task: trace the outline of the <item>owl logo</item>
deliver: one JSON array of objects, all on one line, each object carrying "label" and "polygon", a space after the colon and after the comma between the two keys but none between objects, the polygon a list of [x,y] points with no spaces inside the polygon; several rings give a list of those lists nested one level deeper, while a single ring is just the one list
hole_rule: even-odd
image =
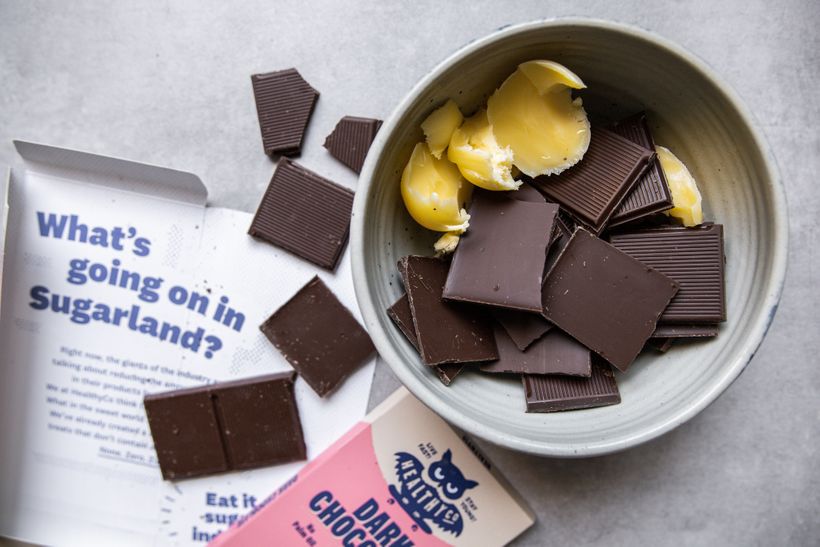
[{"label": "owl logo", "polygon": [[[452,461],[452,453],[448,448],[439,460],[432,463],[426,471],[426,478],[423,464],[414,456],[405,452],[396,453],[395,469],[398,477],[399,487],[390,484],[389,491],[398,503],[423,531],[429,534],[433,532],[428,521],[442,530],[459,537],[463,530],[463,520],[457,506],[449,501],[458,501],[466,491],[479,485],[476,481],[466,479],[461,471]],[[428,478],[433,484],[427,483]]]}]

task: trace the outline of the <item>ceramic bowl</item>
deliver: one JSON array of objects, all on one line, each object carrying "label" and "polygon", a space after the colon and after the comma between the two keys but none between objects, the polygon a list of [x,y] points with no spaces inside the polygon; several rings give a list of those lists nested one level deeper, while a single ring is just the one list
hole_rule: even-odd
[{"label": "ceramic bowl", "polygon": [[[738,377],[755,353],[774,317],[784,280],[787,249],[787,213],[782,186],[770,151],[744,103],[705,63],[673,43],[647,31],[610,22],[584,19],[557,19],[506,27],[467,45],[439,64],[410,91],[379,131],[358,182],[351,232],[352,265],[357,298],[367,327],[380,354],[403,383],[424,403],[462,430],[512,449],[552,456],[590,456],[622,450],[662,435],[696,415],[714,400]],[[462,373],[449,388],[440,383],[384,312],[403,292],[396,270],[397,259],[408,254],[430,255],[436,235],[417,226],[405,211],[400,195],[400,175],[415,143],[421,140],[420,121],[447,99],[452,97],[466,114],[475,110],[522,61],[541,58],[558,61],[577,73],[588,86],[580,95],[592,119],[613,119],[646,109],[656,142],[669,148],[686,163],[701,187],[705,206],[705,217],[725,225],[727,322],[721,325],[719,336],[711,341],[676,345],[666,354],[642,355],[626,374],[616,374],[623,403],[603,408],[548,414],[527,414],[520,380],[484,376],[476,372]]]}]

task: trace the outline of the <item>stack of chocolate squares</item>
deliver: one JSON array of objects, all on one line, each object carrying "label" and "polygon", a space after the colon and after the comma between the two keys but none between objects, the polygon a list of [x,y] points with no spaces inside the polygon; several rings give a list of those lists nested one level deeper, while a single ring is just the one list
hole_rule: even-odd
[{"label": "stack of chocolate squares", "polygon": [[451,259],[411,256],[400,259],[398,267],[406,292],[387,312],[418,351],[424,364],[433,368],[447,386],[466,367],[488,374],[521,375],[528,412],[547,412],[604,406],[621,402],[613,368],[624,373],[647,345],[665,352],[673,339],[717,336],[717,324],[725,320],[723,226],[710,223],[688,229],[674,224],[661,212],[673,207],[669,189],[654,152],[654,145],[644,114],[637,115],[609,128],[595,128],[590,146],[582,162],[559,175],[528,180],[516,192],[475,191],[470,208],[470,226]]}]

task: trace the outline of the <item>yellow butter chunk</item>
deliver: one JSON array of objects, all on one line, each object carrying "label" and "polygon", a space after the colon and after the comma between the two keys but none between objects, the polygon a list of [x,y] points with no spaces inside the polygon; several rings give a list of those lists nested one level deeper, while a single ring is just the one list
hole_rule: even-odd
[{"label": "yellow butter chunk", "polygon": [[463,115],[456,104],[453,100],[449,100],[444,105],[433,112],[422,122],[421,127],[425,135],[426,140],[432,154],[435,158],[440,159],[443,152],[450,142],[451,136],[456,129],[460,126],[463,120]]},{"label": "yellow butter chunk", "polygon": [[470,196],[473,186],[463,179],[457,167],[446,158],[438,159],[433,156],[426,144],[422,142],[416,145],[402,175],[401,184],[401,194],[407,210],[415,221],[426,228],[436,231],[461,233],[465,231],[469,224],[469,216],[464,208]]},{"label": "yellow butter chunk", "polygon": [[434,248],[437,256],[441,256],[453,253],[458,245],[460,238],[460,234],[452,232],[448,232],[441,236],[434,244]]},{"label": "yellow butter chunk", "polygon": [[457,165],[462,175],[470,182],[484,189],[495,191],[517,190],[522,182],[514,180],[511,172],[513,160],[513,153],[509,146],[504,148],[500,147],[495,138],[487,117],[486,110],[482,109],[466,121],[457,129],[453,132],[447,152],[448,159]]},{"label": "yellow butter chunk", "polygon": [[685,165],[667,148],[660,146],[656,146],[657,155],[672,195],[673,208],[667,211],[668,215],[681,220],[685,226],[695,226],[703,223],[702,202],[702,197],[695,180]]},{"label": "yellow butter chunk", "polygon": [[494,93],[488,101],[487,114],[495,138],[501,147],[509,147],[513,153],[513,163],[523,173],[531,177],[559,173],[581,160],[589,145],[591,133],[588,119],[580,98],[573,100],[570,90],[586,88],[579,77],[562,65],[551,61],[536,60],[521,64]]}]

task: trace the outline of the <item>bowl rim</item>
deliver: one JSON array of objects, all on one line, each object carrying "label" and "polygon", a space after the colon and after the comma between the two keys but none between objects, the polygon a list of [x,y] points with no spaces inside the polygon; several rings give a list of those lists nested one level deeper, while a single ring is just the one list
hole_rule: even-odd
[{"label": "bowl rim", "polygon": [[559,17],[542,19],[500,27],[487,35],[469,42],[448,56],[423,77],[402,99],[382,126],[371,146],[370,151],[381,151],[387,136],[395,130],[399,120],[420,94],[455,63],[467,55],[515,34],[551,27],[576,27],[595,28],[624,34],[650,43],[681,59],[711,83],[737,111],[742,121],[747,127],[762,158],[766,174],[772,183],[773,209],[773,249],[770,275],[762,313],[758,314],[733,362],[723,368],[717,381],[667,420],[643,429],[633,435],[612,440],[604,439],[593,444],[543,442],[527,440],[487,426],[462,412],[455,411],[437,397],[425,383],[414,376],[380,329],[379,311],[369,292],[364,259],[365,208],[379,154],[369,153],[363,167],[353,205],[351,225],[351,246],[352,272],[356,297],[366,326],[380,355],[404,385],[427,406],[460,429],[503,447],[537,455],[559,457],[589,457],[617,452],[645,443],[662,435],[691,419],[712,403],[739,377],[756,353],[775,317],[785,281],[788,250],[788,212],[784,189],[774,156],[754,116],[736,91],[699,57],[677,44],[651,31],[619,22],[583,17]]}]

